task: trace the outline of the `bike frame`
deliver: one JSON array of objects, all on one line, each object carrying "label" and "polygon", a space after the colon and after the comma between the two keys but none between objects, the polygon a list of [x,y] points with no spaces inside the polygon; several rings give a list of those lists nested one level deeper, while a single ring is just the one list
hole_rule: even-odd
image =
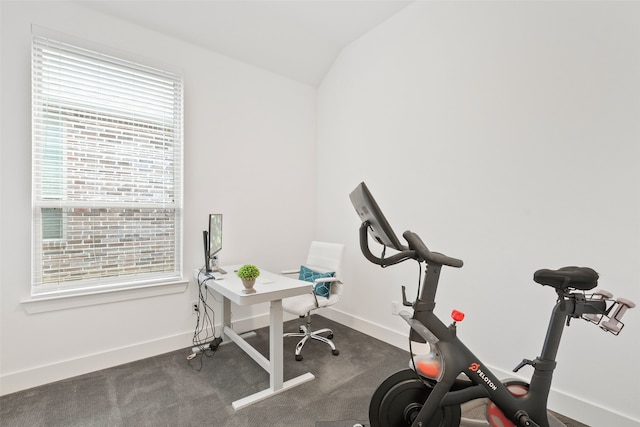
[{"label": "bike frame", "polygon": [[[428,342],[443,360],[443,371],[412,424],[413,427],[427,426],[441,406],[459,405],[477,399],[488,398],[517,426],[550,427],[547,411],[547,402],[556,363],[556,357],[564,328],[572,318],[578,318],[585,314],[601,314],[606,312],[606,302],[570,288],[566,290],[556,289],[558,299],[553,310],[540,356],[533,360],[523,360],[514,371],[526,365],[532,365],[534,370],[526,395],[514,396],[508,389],[457,336],[455,322],[447,326],[434,314],[435,300],[442,265],[458,266],[456,260],[434,252],[429,261],[419,258],[414,250],[406,250],[387,258],[379,258],[372,254],[368,247],[367,230],[369,225],[365,221],[360,228],[360,242],[363,253],[367,259],[382,266],[388,266],[411,259],[426,263],[426,270],[417,301],[407,304],[403,289],[404,304],[413,306],[413,317],[406,313],[401,314],[411,326],[411,341]],[[459,379],[462,372],[471,380],[461,385]]]},{"label": "bike frame", "polygon": [[[542,351],[539,357],[532,361],[524,360],[518,368],[528,364],[535,368],[529,386],[528,393],[520,397],[514,396],[506,387],[457,336],[455,322],[447,327],[434,313],[435,302],[434,298],[442,265],[428,264],[419,299],[413,304],[414,310],[413,319],[427,328],[439,341],[430,344],[436,347],[443,360],[444,372],[440,381],[436,384],[414,422],[412,426],[427,425],[440,406],[457,405],[479,398],[488,398],[510,419],[517,425],[549,427],[547,411],[547,401],[556,364],[556,357],[565,325],[573,317],[580,317],[584,314],[596,314],[605,311],[605,301],[587,299],[582,292],[566,293],[558,290],[558,299],[552,313]],[[473,384],[458,390],[452,389],[460,373],[464,373]],[[419,327],[415,325],[411,329],[420,335]]]}]

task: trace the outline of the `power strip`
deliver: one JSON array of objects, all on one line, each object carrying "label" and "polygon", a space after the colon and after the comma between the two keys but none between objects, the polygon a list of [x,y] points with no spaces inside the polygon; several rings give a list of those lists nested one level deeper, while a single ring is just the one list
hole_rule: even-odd
[{"label": "power strip", "polygon": [[202,345],[203,346],[196,346],[192,347],[192,353],[194,354],[198,354],[202,352],[204,350],[210,350],[215,351],[222,342],[223,341],[221,337],[216,337],[211,343]]},{"label": "power strip", "polygon": [[[224,342],[221,337],[216,337],[213,341],[208,344],[204,344],[201,346],[196,346],[192,347],[192,353],[187,356],[188,361],[196,357],[195,356],[205,350],[209,349],[213,351],[217,349],[219,345],[225,344],[232,341]],[[243,338],[253,337],[257,335],[254,331],[250,331],[239,335]]]}]

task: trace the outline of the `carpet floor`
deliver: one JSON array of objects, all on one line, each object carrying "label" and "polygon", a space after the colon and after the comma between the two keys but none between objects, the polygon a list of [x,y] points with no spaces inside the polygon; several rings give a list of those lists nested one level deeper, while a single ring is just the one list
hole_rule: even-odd
[{"label": "carpet floor", "polygon": [[[305,347],[302,362],[294,360],[295,338],[285,339],[284,350],[285,354],[284,373],[285,381],[311,371],[315,379],[238,411],[232,409],[231,402],[269,387],[269,375],[234,344],[223,344],[212,355],[200,355],[192,360],[186,360],[191,348],[168,353],[7,395],[0,397],[0,424],[5,427],[182,426],[242,426],[305,427],[352,426],[357,421],[367,426],[369,400],[379,384],[392,373],[407,367],[409,353],[320,316],[313,315],[313,329],[328,327],[334,330],[334,341],[341,353],[335,357],[326,344],[311,340]],[[246,340],[268,358],[268,328],[262,328]],[[284,323],[285,332],[295,332],[302,321],[296,320]],[[571,427],[589,427],[563,417],[562,422]]]}]

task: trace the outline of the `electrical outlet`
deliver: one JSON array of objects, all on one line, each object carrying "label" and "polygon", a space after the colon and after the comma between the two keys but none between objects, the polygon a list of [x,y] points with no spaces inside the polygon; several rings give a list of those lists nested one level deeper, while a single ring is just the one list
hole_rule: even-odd
[{"label": "electrical outlet", "polygon": [[396,301],[392,301],[392,314],[394,315],[398,315],[402,307],[402,305],[400,302]]},{"label": "electrical outlet", "polygon": [[195,314],[199,312],[199,306],[198,301],[193,301],[191,304],[192,315],[193,314]]}]

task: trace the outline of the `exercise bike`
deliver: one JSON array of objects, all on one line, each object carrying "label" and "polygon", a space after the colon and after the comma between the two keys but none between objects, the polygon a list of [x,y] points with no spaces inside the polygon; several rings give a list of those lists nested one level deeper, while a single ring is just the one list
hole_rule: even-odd
[{"label": "exercise bike", "polygon": [[[454,310],[452,314],[453,322],[447,326],[434,313],[435,297],[442,266],[461,268],[463,261],[430,250],[416,233],[409,231],[402,233],[408,245],[403,245],[396,236],[364,182],[350,194],[351,201],[362,221],[359,232],[360,247],[365,258],[375,264],[386,267],[412,259],[425,264],[425,275],[416,301],[410,303],[402,286],[403,305],[412,307],[413,315],[403,310],[399,314],[410,326],[410,342],[428,343],[430,350],[427,354],[411,355],[409,367],[390,376],[376,389],[370,402],[369,419],[371,427],[397,427],[401,426],[424,427],[479,426],[504,427],[557,427],[565,425],[547,410],[547,401],[556,364],[555,360],[564,327],[574,318],[582,318],[599,326],[602,330],[618,335],[624,327],[621,318],[628,309],[635,307],[634,303],[624,298],[612,299],[612,294],[603,290],[592,291],[597,285],[599,274],[589,267],[566,267],[558,269],[543,269],[535,272],[533,281],[554,289],[557,295],[541,354],[533,360],[525,359],[515,367],[514,372],[529,364],[534,370],[530,383],[515,379],[501,381],[457,338],[456,327],[465,315]],[[464,411],[484,405],[486,419],[476,420],[461,417]],[[369,235],[383,247],[381,256],[374,255],[369,248]],[[387,247],[397,251],[392,255],[386,256]]]}]

